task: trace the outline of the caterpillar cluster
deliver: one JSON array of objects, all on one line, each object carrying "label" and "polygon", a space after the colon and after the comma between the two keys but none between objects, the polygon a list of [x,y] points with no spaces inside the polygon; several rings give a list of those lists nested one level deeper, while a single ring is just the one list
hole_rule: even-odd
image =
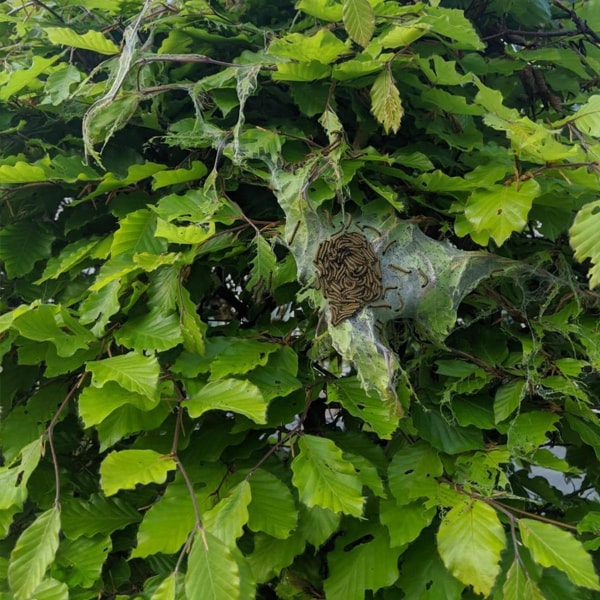
[{"label": "caterpillar cluster", "polygon": [[356,232],[344,232],[322,242],[319,246],[313,263],[317,271],[316,286],[330,302],[331,323],[336,326],[343,320],[352,316],[361,308],[367,304],[382,297],[384,291],[382,283],[382,275],[380,262],[371,244],[363,234]]}]

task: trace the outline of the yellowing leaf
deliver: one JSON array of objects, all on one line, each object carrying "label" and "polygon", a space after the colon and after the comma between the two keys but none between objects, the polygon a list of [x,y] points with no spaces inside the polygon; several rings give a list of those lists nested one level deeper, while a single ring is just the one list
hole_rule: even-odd
[{"label": "yellowing leaf", "polygon": [[384,68],[375,80],[370,92],[372,106],[371,111],[377,120],[383,127],[386,133],[393,131],[395,134],[399,129],[402,117],[404,113],[399,93],[392,76],[390,69]]},{"label": "yellowing leaf", "polygon": [[134,489],[137,484],[164,483],[168,472],[176,468],[175,462],[172,458],[166,457],[152,450],[123,450],[111,452],[103,461],[100,468],[101,486],[105,494],[109,496],[116,494],[121,489]]},{"label": "yellowing leaf", "polygon": [[341,54],[346,51],[346,45],[330,31],[326,29],[319,29],[314,35],[310,36],[298,33],[292,33],[280,38],[274,40],[269,47],[269,53],[273,55],[307,63],[313,61],[325,65],[330,63],[336,59]]},{"label": "yellowing leaf", "polygon": [[344,25],[352,40],[365,48],[371,40],[375,27],[374,11],[368,0],[344,0],[342,13]]},{"label": "yellowing leaf", "polygon": [[308,507],[317,506],[359,517],[362,513],[363,505],[363,498],[361,493],[362,483],[355,473],[353,465],[342,457],[342,452],[332,440],[311,435],[305,435],[299,439],[299,453],[292,462],[293,482],[299,492],[300,498]]},{"label": "yellowing leaf", "polygon": [[587,203],[576,215],[573,225],[569,231],[570,237],[570,243],[575,251],[575,258],[581,262],[588,258],[592,261],[592,266],[589,271],[588,275],[590,282],[590,288],[594,288],[600,285],[600,199],[598,201]]},{"label": "yellowing leaf", "polygon": [[472,585],[475,593],[487,596],[490,592],[500,570],[500,555],[506,544],[505,533],[496,511],[486,503],[476,500],[466,499],[464,502],[454,507],[445,516],[440,526],[437,537],[439,553],[446,567],[458,580],[467,585]]},{"label": "yellowing leaf", "polygon": [[584,587],[594,590],[600,590],[600,583],[594,568],[591,556],[586,552],[582,544],[571,534],[553,525],[530,519],[520,519],[519,524],[519,530],[521,534],[523,543],[531,553],[533,560],[544,567],[554,567],[564,572],[575,585]]},{"label": "yellowing leaf", "polygon": [[34,591],[42,580],[47,569],[54,559],[59,544],[60,512],[59,508],[53,507],[40,515],[22,533],[16,543],[11,554],[8,566],[8,579],[14,600],[29,600],[32,596]]}]

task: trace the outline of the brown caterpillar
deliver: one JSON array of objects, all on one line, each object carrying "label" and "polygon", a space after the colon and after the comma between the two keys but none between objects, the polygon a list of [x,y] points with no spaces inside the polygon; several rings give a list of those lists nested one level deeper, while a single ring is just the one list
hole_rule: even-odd
[{"label": "brown caterpillar", "polygon": [[336,326],[343,320],[350,317],[367,304],[382,297],[384,293],[380,262],[371,244],[363,234],[358,232],[343,232],[347,225],[319,245],[313,262],[317,271],[316,286],[330,302],[331,323]]}]

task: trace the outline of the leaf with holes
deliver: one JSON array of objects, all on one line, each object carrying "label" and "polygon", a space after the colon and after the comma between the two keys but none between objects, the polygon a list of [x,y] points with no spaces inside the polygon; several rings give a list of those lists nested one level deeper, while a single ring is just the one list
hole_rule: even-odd
[{"label": "leaf with holes", "polygon": [[353,465],[343,458],[341,450],[331,440],[310,435],[303,435],[298,442],[299,452],[292,464],[293,482],[299,492],[300,498],[308,507],[317,506],[328,509],[334,512],[340,512],[358,517],[362,514],[364,499],[361,494],[362,482],[356,474]]}]

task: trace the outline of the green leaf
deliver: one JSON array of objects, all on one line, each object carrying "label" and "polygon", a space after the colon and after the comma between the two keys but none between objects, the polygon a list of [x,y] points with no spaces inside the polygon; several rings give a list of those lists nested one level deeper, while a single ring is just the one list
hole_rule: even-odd
[{"label": "green leaf", "polygon": [[67,272],[73,267],[86,258],[90,256],[91,252],[98,244],[97,238],[91,241],[87,239],[81,239],[63,248],[58,256],[53,258],[48,261],[42,277],[35,284],[40,284],[50,279],[55,279],[60,275]]},{"label": "green leaf", "polygon": [[102,462],[100,469],[100,481],[102,489],[107,496],[115,495],[120,489],[135,489],[137,484],[164,483],[168,473],[176,468],[176,464],[173,459],[162,455],[152,450],[123,450],[111,452]]},{"label": "green leaf", "polygon": [[121,286],[120,281],[114,280],[104,286],[98,291],[91,291],[79,307],[80,315],[79,321],[84,325],[93,323],[91,330],[95,335],[101,336],[103,333],[111,317],[120,311],[119,294]]},{"label": "green leaf", "polygon": [[184,347],[187,351],[200,355],[204,354],[205,347],[204,342],[204,338],[207,326],[200,318],[197,313],[195,305],[191,298],[189,291],[185,287],[178,286],[177,301],[180,317],[180,324]]},{"label": "green leaf", "polygon": [[300,507],[300,515],[298,529],[302,534],[302,538],[315,547],[318,548],[326,542],[339,526],[342,518],[341,514],[318,506],[314,506],[308,509],[303,503]]},{"label": "green leaf", "polygon": [[129,524],[138,522],[142,519],[140,513],[122,499],[118,498],[108,498],[99,494],[94,494],[87,499],[71,498],[63,503],[61,519],[63,533],[69,540],[75,540],[83,536],[88,537],[93,537],[99,534],[108,534],[123,529]]},{"label": "green leaf", "polygon": [[44,30],[53,44],[60,44],[94,52],[105,55],[119,54],[119,48],[113,41],[107,38],[99,31],[90,30],[83,34],[79,34],[69,28],[55,27],[45,27]]},{"label": "green leaf", "polygon": [[69,600],[69,589],[67,585],[61,581],[50,578],[46,578],[39,584],[34,593],[32,600]]},{"label": "green leaf", "polygon": [[368,526],[346,534],[337,540],[335,551],[328,554],[329,575],[324,584],[325,597],[329,600],[364,600],[367,590],[376,591],[384,587],[392,585],[398,577],[398,559],[401,549],[390,547],[390,541],[386,530],[380,526]]},{"label": "green leaf", "polygon": [[337,402],[353,416],[362,420],[382,439],[390,439],[392,434],[396,429],[401,415],[396,404],[382,401],[375,393],[367,393],[361,386],[356,377],[339,379],[332,383],[328,390],[328,401]]},{"label": "green leaf", "polygon": [[389,533],[391,547],[402,547],[414,541],[420,534],[424,528],[430,525],[436,513],[436,508],[433,506],[425,508],[422,501],[416,502],[409,504],[402,504],[389,500],[382,500],[380,503],[380,519],[382,524],[385,525]]},{"label": "green leaf", "polygon": [[208,171],[207,167],[200,161],[191,161],[189,169],[183,168],[160,171],[152,175],[153,182],[152,189],[155,190],[172,185],[193,181],[200,179],[206,175]]},{"label": "green leaf", "polygon": [[61,542],[52,567],[52,573],[62,581],[66,581],[71,589],[78,586],[89,587],[100,578],[103,565],[112,547],[111,536],[101,535],[93,538],[81,537],[74,540],[65,539]]},{"label": "green leaf", "polygon": [[[331,63],[341,54],[346,51],[346,45],[340,40],[330,31],[326,29],[319,29],[314,35],[310,36],[299,33],[291,33],[273,41],[270,45],[268,50],[271,55],[283,57],[307,63],[311,63],[315,62],[324,65]],[[280,67],[285,65],[277,65]]]},{"label": "green leaf", "polygon": [[297,5],[298,10],[301,10],[308,14],[317,18],[318,19],[328,21],[342,21],[343,8],[341,3],[336,1],[323,2],[322,0],[301,0]]},{"label": "green leaf", "polygon": [[[565,120],[576,125],[578,129],[591,136],[600,137],[600,95],[594,95],[589,97],[586,103],[578,108],[574,115],[570,116]],[[555,124],[558,125],[563,123],[561,122]]]},{"label": "green leaf", "polygon": [[36,439],[22,448],[17,456],[13,459],[9,465],[0,467],[0,510],[9,509],[15,506],[20,507],[27,497],[27,484],[33,472],[38,465],[41,457],[42,449],[42,437]]},{"label": "green leaf", "polygon": [[100,423],[95,427],[100,443],[100,451],[103,452],[126,436],[136,433],[152,431],[160,426],[171,412],[167,402],[159,402],[155,408],[151,410],[142,410],[129,404],[126,404],[114,410]]},{"label": "green leaf", "polygon": [[41,104],[49,103],[56,106],[68,99],[71,93],[71,88],[73,84],[80,82],[83,76],[81,72],[73,65],[67,65],[58,68],[49,75],[46,81],[45,90],[47,96]]},{"label": "green leaf", "polygon": [[232,338],[228,339],[224,347],[220,348],[217,355],[210,365],[211,373],[211,379],[217,380],[231,374],[244,374],[258,366],[265,366],[269,360],[269,356],[280,348],[277,344],[242,338]]},{"label": "green leaf", "polygon": [[271,246],[262,235],[256,235],[254,242],[256,249],[256,254],[252,262],[252,266],[250,278],[246,284],[247,289],[254,290],[256,294],[263,287],[270,289],[272,277],[276,267],[276,257]]},{"label": "green leaf", "polygon": [[10,587],[14,595],[14,600],[29,600],[37,586],[41,582],[48,567],[54,560],[59,543],[60,517],[60,511],[59,507],[54,507],[41,514],[23,531],[12,550],[8,567],[8,579]]},{"label": "green leaf", "polygon": [[184,226],[177,226],[158,217],[156,225],[155,236],[177,244],[190,244],[195,245],[200,244],[214,235],[215,231],[215,226],[214,222],[206,223],[200,223]]},{"label": "green leaf", "polygon": [[490,592],[500,570],[500,555],[506,544],[506,539],[502,525],[495,510],[487,504],[478,500],[467,499],[462,503],[453,507],[442,520],[437,536],[439,553],[446,567],[462,583],[473,586],[475,593],[487,596]]},{"label": "green leaf", "polygon": [[519,379],[500,386],[496,391],[494,402],[494,415],[496,423],[500,423],[509,417],[519,406],[523,397],[525,389],[526,381],[522,379]]},{"label": "green leaf", "polygon": [[521,600],[526,598],[528,600],[545,600],[545,596],[541,592],[533,580],[528,576],[519,560],[515,560],[508,571],[505,582],[502,589],[504,600]]},{"label": "green leaf", "polygon": [[258,387],[248,381],[233,379],[224,379],[216,381],[211,381],[191,396],[189,400],[184,401],[181,405],[186,406],[191,417],[196,418],[208,411],[213,410],[229,411],[244,415],[256,423],[266,424],[266,415],[267,405]]},{"label": "green leaf", "polygon": [[249,480],[252,498],[249,508],[248,528],[254,532],[262,531],[273,537],[283,539],[287,538],[292,530],[296,528],[298,517],[298,510],[290,489],[278,477],[263,469],[257,469]]},{"label": "green leaf", "polygon": [[554,567],[564,572],[575,585],[584,587],[594,590],[600,590],[600,583],[594,568],[591,556],[586,552],[581,543],[571,534],[553,525],[529,519],[519,519],[519,529],[523,543],[530,552],[534,561],[545,567]]},{"label": "green leaf", "polygon": [[185,587],[188,598],[196,598],[204,600],[236,600],[240,598],[240,570],[230,548],[218,538],[207,532],[205,535],[206,547],[204,543],[204,537],[200,534],[196,535],[188,560],[188,569],[185,579]]},{"label": "green leaf", "polygon": [[462,593],[464,586],[448,572],[440,559],[435,540],[428,529],[416,541],[411,544],[402,557],[400,576],[396,584],[406,595],[410,600],[437,600],[458,599],[463,597]]},{"label": "green leaf", "polygon": [[254,577],[258,583],[266,582],[279,575],[282,569],[292,564],[294,558],[302,553],[306,545],[306,541],[300,533],[295,532],[285,539],[278,539],[261,532],[254,535],[254,545],[253,550],[248,559]]},{"label": "green leaf", "polygon": [[[166,169],[166,165],[148,161],[141,164],[131,164],[128,168],[125,176],[120,175],[121,171],[117,174],[109,171],[102,179],[96,190],[87,196],[86,199],[91,199],[114,190],[123,188],[141,181],[152,176],[159,171]],[[113,116],[108,110],[106,105],[103,108],[106,114],[106,120],[108,124]],[[147,212],[144,208],[142,211],[135,211],[144,213]]]},{"label": "green leaf", "polygon": [[466,18],[463,10],[446,8],[437,6],[428,10],[428,14],[420,19],[420,23],[430,26],[432,32],[454,40],[452,47],[458,49],[482,50],[485,46],[477,34],[470,20]]},{"label": "green leaf", "polygon": [[345,29],[354,42],[364,47],[368,45],[373,35],[375,28],[375,19],[374,12],[369,0],[344,0],[342,16]]},{"label": "green leaf", "polygon": [[95,339],[88,330],[83,327],[64,309],[55,305],[44,304],[35,306],[15,319],[14,326],[23,337],[40,342],[45,341],[51,342],[55,346],[58,356],[65,358],[72,356],[79,350],[87,348],[90,342]]},{"label": "green leaf", "polygon": [[331,73],[331,67],[316,61],[312,61],[307,63],[279,63],[276,70],[272,76],[273,80],[279,81],[308,82],[327,78]]},{"label": "green leaf", "polygon": [[163,351],[177,346],[183,339],[179,322],[178,316],[173,313],[153,311],[129,321],[116,333],[115,338],[120,345],[140,351],[149,350]]},{"label": "green leaf", "polygon": [[238,484],[210,510],[203,515],[203,521],[206,531],[218,538],[229,547],[235,547],[237,539],[242,536],[244,526],[248,523],[249,515],[248,506],[252,499],[250,485],[248,481],[244,480]]},{"label": "green leaf", "polygon": [[364,499],[361,494],[362,483],[356,475],[352,464],[344,459],[341,451],[331,440],[310,435],[303,435],[298,442],[299,452],[292,462],[293,482],[299,492],[300,498],[308,507],[319,506],[336,512],[340,512],[358,517],[362,514]]},{"label": "green leaf", "polygon": [[397,134],[404,112],[399,93],[392,76],[391,69],[385,67],[375,80],[370,92],[371,102],[371,111],[377,120],[383,127],[386,133],[392,132]]},{"label": "green leaf", "polygon": [[405,505],[420,497],[434,497],[437,493],[438,485],[435,479],[443,474],[443,466],[436,451],[424,442],[418,442],[412,446],[401,449],[393,456],[388,472],[388,478],[390,490],[400,505]]},{"label": "green leaf", "polygon": [[87,370],[92,373],[92,385],[101,388],[107,381],[114,381],[126,390],[152,398],[156,397],[160,367],[155,356],[145,356],[133,351],[128,353],[97,361],[91,361],[87,363]]},{"label": "green leaf", "polygon": [[[21,277],[27,274],[33,269],[36,262],[51,255],[51,247],[55,237],[45,226],[39,223],[22,221],[4,228],[0,232],[0,258],[4,263],[7,276],[11,278]],[[0,166],[0,183],[2,183],[2,170],[6,167]],[[26,246],[27,252],[22,251]]]},{"label": "green leaf", "polygon": [[150,397],[129,391],[112,381],[108,381],[101,387],[89,386],[84,389],[78,398],[79,414],[85,424],[85,426],[89,428],[102,422],[114,411],[122,406],[129,404],[145,411],[154,409],[160,400],[158,396]]},{"label": "green leaf", "polygon": [[[184,483],[177,480],[168,485],[164,494],[150,508],[145,514],[137,533],[137,546],[133,548],[131,556],[135,558],[144,558],[155,553],[172,554],[179,551],[194,528],[196,520],[191,498],[188,490]],[[197,500],[203,510],[202,500],[197,494]],[[211,507],[213,502],[206,504],[206,509]],[[222,477],[220,470],[218,474]]]},{"label": "green leaf", "polygon": [[141,209],[131,213],[119,221],[119,228],[114,234],[111,249],[111,255],[114,257],[124,254],[130,254],[146,252],[153,254],[159,254],[167,250],[167,245],[165,240],[159,238],[155,236],[157,218],[154,212],[147,209]]},{"label": "green leaf", "polygon": [[526,226],[528,215],[534,200],[540,193],[540,186],[535,180],[531,179],[517,186],[513,184],[509,186],[494,186],[490,189],[476,191],[471,194],[465,207],[465,215],[475,232],[484,233],[493,239],[499,247],[508,239],[513,232],[520,232]]},{"label": "green leaf", "polygon": [[[51,65],[61,58],[59,54],[46,58],[39,55],[33,54],[31,66],[27,69],[18,69],[11,73],[6,84],[0,88],[0,100],[5,101],[9,99],[28,86],[35,83],[40,75],[48,71]],[[4,173],[3,171],[7,166],[4,165],[0,167],[0,183],[11,183],[3,178]],[[28,179],[25,181],[43,181],[47,178],[43,178],[34,180]],[[20,160],[18,164],[25,166]],[[12,183],[17,183],[20,181],[12,181]]]},{"label": "green leaf", "polygon": [[589,270],[588,275],[590,288],[593,289],[600,284],[600,238],[597,234],[600,229],[600,200],[587,203],[576,215],[572,226],[569,231],[570,239],[570,243],[575,252],[575,258],[581,262],[588,258],[592,261],[592,266]]},{"label": "green leaf", "polygon": [[156,589],[150,599],[151,600],[176,600],[177,578],[177,573],[171,573],[164,579]]},{"label": "green leaf", "polygon": [[556,423],[559,419],[559,415],[537,411],[533,412],[520,413],[511,424],[508,433],[508,448],[514,452],[527,454],[532,452],[542,445],[548,442],[547,432],[556,431]]}]

